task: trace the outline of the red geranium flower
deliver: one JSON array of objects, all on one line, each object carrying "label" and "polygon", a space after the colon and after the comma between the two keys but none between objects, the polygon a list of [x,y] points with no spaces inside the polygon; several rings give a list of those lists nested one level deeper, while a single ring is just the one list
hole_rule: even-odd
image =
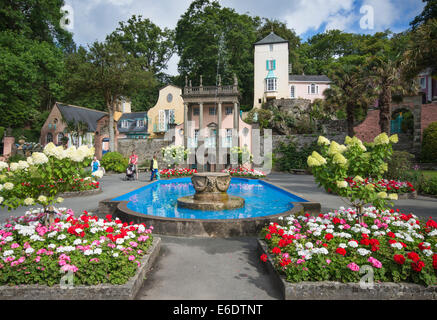
[{"label": "red geranium flower", "polygon": [[419,255],[415,252],[412,252],[408,253],[407,257],[415,262],[419,261],[420,259]]},{"label": "red geranium flower", "polygon": [[416,262],[412,262],[411,265],[413,270],[417,272],[420,272],[425,265],[426,264],[422,261],[420,260]]},{"label": "red geranium flower", "polygon": [[268,257],[267,256],[266,254],[262,254],[260,257],[260,259],[264,262],[266,262]]},{"label": "red geranium flower", "polygon": [[405,262],[405,258],[404,256],[400,254],[396,254],[395,256],[394,254],[394,261],[398,264],[403,265]]},{"label": "red geranium flower", "polygon": [[329,233],[325,235],[325,239],[329,241],[330,240],[334,237],[331,233]]},{"label": "red geranium flower", "polygon": [[347,251],[343,248],[338,248],[336,249],[336,253],[337,253],[341,255],[345,256],[346,252]]},{"label": "red geranium flower", "polygon": [[271,235],[269,232],[268,234],[266,234],[265,238],[266,240],[270,240],[272,236]]},{"label": "red geranium flower", "polygon": [[280,254],[281,253],[281,249],[277,247],[275,247],[272,249],[272,253],[276,254]]}]

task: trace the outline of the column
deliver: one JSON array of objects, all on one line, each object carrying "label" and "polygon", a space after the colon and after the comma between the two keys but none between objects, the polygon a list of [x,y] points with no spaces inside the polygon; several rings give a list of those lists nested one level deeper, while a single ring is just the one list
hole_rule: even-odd
[{"label": "column", "polygon": [[[199,103],[199,130],[198,143],[198,147],[203,146],[204,146],[204,140],[203,117],[203,102]],[[198,164],[198,168],[196,169],[200,172],[203,172],[204,170],[204,164]]]},{"label": "column", "polygon": [[184,144],[185,148],[188,148],[188,103],[184,102]]},{"label": "column", "polygon": [[233,116],[234,114],[233,135],[233,139],[232,146],[238,146],[240,145],[239,140],[239,111],[238,104],[236,101],[234,104],[234,109]]},{"label": "column", "polygon": [[217,124],[216,141],[216,171],[220,171],[222,169],[221,160],[221,153],[220,151],[222,147],[221,133],[222,125],[222,104],[220,101],[218,104],[218,120]]}]

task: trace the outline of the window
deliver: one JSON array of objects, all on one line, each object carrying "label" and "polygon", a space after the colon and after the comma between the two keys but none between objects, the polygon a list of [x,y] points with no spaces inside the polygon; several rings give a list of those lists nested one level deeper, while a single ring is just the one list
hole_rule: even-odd
[{"label": "window", "polygon": [[295,86],[291,86],[290,89],[290,96],[291,98],[295,98]]},{"label": "window", "polygon": [[269,71],[275,70],[276,68],[276,61],[274,60],[266,60],[266,69]]},{"label": "window", "polygon": [[270,44],[269,47],[269,49],[272,53],[273,49],[273,44]]},{"label": "window", "polygon": [[53,141],[53,137],[52,133],[47,133],[46,139],[46,143],[54,142]]},{"label": "window", "polygon": [[195,129],[194,132],[194,145],[196,148],[198,144],[199,130],[199,129]]},{"label": "window", "polygon": [[277,89],[277,79],[275,78],[269,78],[267,79],[266,80],[266,91],[276,91]]},{"label": "window", "polygon": [[226,137],[224,143],[224,147],[232,147],[232,129],[226,129]]},{"label": "window", "polygon": [[318,94],[318,85],[315,85],[314,83],[309,86],[308,87],[308,94]]},{"label": "window", "polygon": [[127,120],[123,120],[121,123],[121,128],[128,128],[128,121]]},{"label": "window", "polygon": [[136,125],[138,127],[144,127],[144,120],[137,120]]},{"label": "window", "polygon": [[426,87],[426,81],[425,77],[421,77],[420,80],[420,87],[423,89],[427,88]]},{"label": "window", "polygon": [[209,107],[209,115],[216,115],[216,108],[214,107]]},{"label": "window", "polygon": [[62,141],[64,137],[64,134],[62,133],[58,133],[57,136],[57,144],[60,145],[62,144]]},{"label": "window", "polygon": [[226,115],[231,115],[233,112],[233,107],[226,107],[226,112],[225,110]]},{"label": "window", "polygon": [[193,115],[199,115],[200,114],[200,110],[199,107],[194,107],[193,110]]}]

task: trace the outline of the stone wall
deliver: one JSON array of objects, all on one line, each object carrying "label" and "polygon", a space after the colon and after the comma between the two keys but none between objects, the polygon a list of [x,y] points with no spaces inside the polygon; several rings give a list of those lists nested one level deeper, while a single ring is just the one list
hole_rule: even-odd
[{"label": "stone wall", "polygon": [[421,116],[421,133],[423,137],[423,131],[433,122],[437,122],[437,103],[432,103],[434,104],[430,104],[422,105]]},{"label": "stone wall", "polygon": [[158,164],[159,162],[159,168],[165,168],[166,166],[162,159],[161,149],[169,145],[169,141],[165,141],[164,139],[118,139],[118,151],[126,157],[129,157],[134,149],[139,158],[139,164],[141,165],[144,161],[152,159],[154,154],[157,154]]}]

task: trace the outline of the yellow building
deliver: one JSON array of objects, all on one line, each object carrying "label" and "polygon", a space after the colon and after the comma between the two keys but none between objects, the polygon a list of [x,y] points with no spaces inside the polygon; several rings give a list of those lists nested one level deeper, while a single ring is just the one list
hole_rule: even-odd
[{"label": "yellow building", "polygon": [[150,138],[162,138],[169,128],[170,123],[178,125],[184,123],[184,104],[181,96],[182,92],[182,89],[176,86],[170,84],[160,89],[158,100],[154,107],[149,110],[147,115],[149,120],[148,127],[148,131],[150,135]]}]

